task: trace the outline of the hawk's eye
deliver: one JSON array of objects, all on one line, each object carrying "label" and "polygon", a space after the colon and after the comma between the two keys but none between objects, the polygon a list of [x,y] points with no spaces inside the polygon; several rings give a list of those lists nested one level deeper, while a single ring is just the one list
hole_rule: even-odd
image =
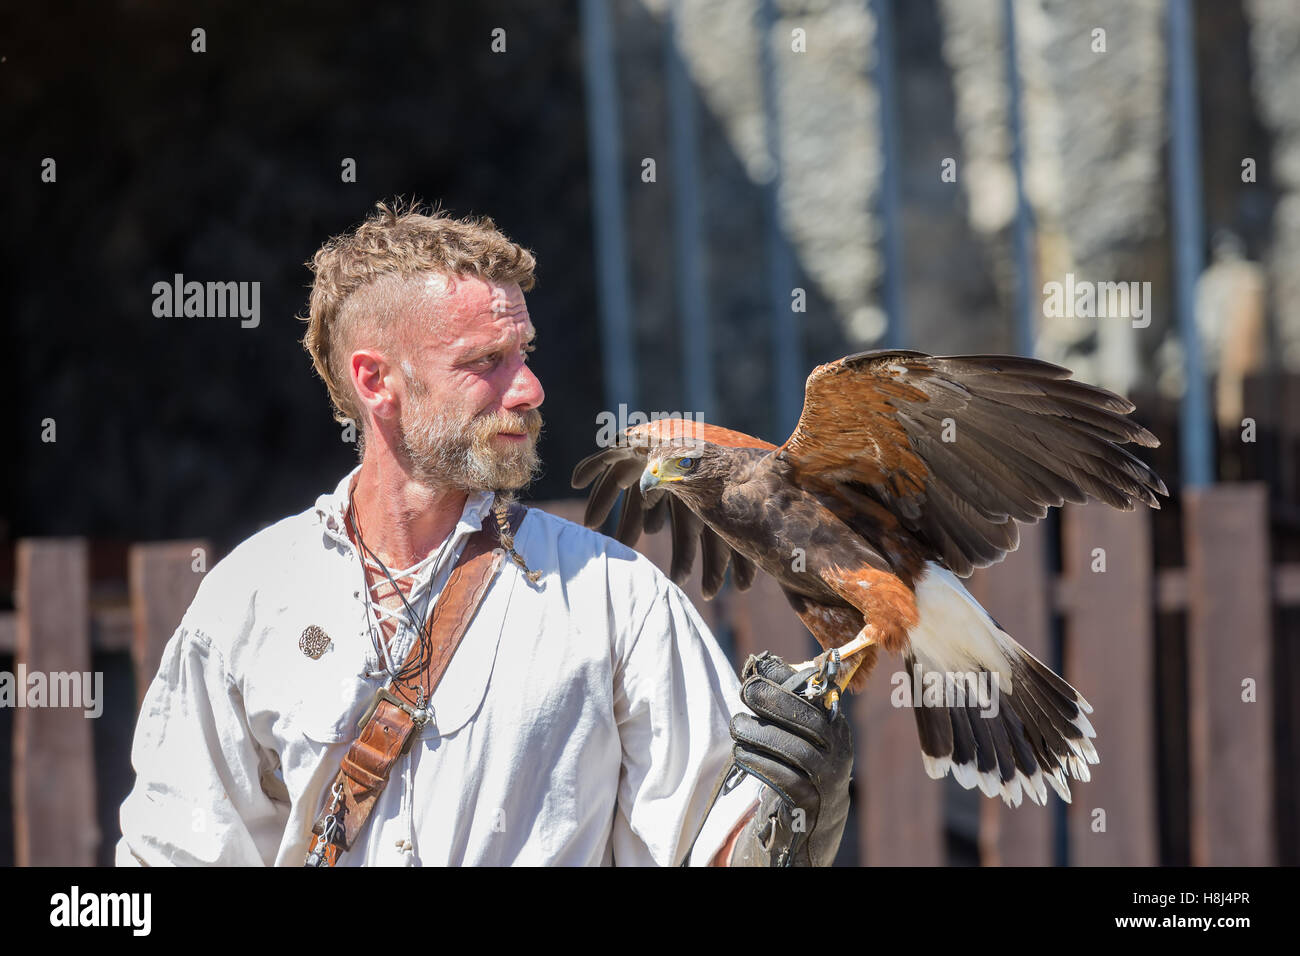
[{"label": "hawk's eye", "polygon": [[681,470],[687,471],[693,469],[695,465],[695,459],[690,457],[687,457],[679,459],[679,466]]}]

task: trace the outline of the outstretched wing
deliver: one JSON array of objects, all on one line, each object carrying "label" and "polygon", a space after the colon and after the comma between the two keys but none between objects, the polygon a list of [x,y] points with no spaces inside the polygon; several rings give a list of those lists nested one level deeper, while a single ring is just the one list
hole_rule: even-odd
[{"label": "outstretched wing", "polygon": [[1168,494],[1157,474],[1120,445],[1130,442],[1151,448],[1160,444],[1149,431],[1125,417],[1135,406],[1106,389],[1069,379],[1070,370],[1038,360],[1009,356],[933,356],[910,350],[862,352],[819,367],[807,379],[804,408],[795,431],[774,455],[789,465],[793,478],[848,521],[882,505],[947,567],[962,576],[996,561],[1019,544],[1017,521],[1032,523],[1066,501],[1081,503],[1091,496],[1122,510],[1132,510],[1138,502],[1159,508],[1155,494]]},{"label": "outstretched wing", "polygon": [[702,555],[702,594],[710,599],[721,589],[729,563],[735,566],[735,585],[743,591],[751,585],[756,572],[754,564],[733,549],[679,499],[662,491],[643,496],[638,483],[653,448],[667,441],[695,438],[718,445],[773,449],[777,446],[742,433],[688,419],[666,418],[627,429],[622,442],[583,459],[575,468],[570,484],[577,490],[595,482],[589,495],[583,523],[592,529],[604,524],[620,494],[626,494],[615,537],[624,544],[634,547],[643,532],[655,533],[670,521],[672,533],[672,553],[670,579],[681,586],[691,572],[697,551]]}]

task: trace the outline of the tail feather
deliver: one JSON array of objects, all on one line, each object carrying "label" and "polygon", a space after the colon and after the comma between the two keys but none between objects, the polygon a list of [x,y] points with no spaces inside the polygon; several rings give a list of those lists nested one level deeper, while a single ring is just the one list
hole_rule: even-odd
[{"label": "tail feather", "polygon": [[1019,806],[1024,796],[1045,806],[1048,785],[1067,803],[1072,799],[1066,775],[1085,782],[1091,778],[1088,765],[1098,763],[1094,728],[1085,715],[1093,709],[1075,689],[1004,632],[950,571],[932,563],[915,584],[921,621],[910,632],[905,661],[912,688],[921,690],[920,699],[912,700],[925,769],[936,780],[950,773],[967,790],[977,786],[988,796],[1001,796],[1008,805]]}]

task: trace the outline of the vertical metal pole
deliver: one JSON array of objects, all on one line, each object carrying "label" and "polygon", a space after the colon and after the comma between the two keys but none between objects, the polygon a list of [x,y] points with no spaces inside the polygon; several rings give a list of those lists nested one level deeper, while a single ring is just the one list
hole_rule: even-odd
[{"label": "vertical metal pole", "polygon": [[615,410],[620,401],[637,408],[636,366],[633,360],[632,308],[630,299],[621,180],[621,134],[613,42],[606,0],[582,0],[581,6],[589,149],[593,181],[593,212],[597,287],[601,318],[605,392],[608,407]]},{"label": "vertical metal pole", "polygon": [[714,383],[712,361],[712,333],[707,291],[706,246],[702,239],[698,177],[698,151],[694,95],[678,39],[682,0],[672,0],[665,32],[665,62],[667,76],[669,137],[672,160],[670,179],[672,191],[676,296],[681,325],[682,361],[685,381],[686,411],[703,414],[706,421],[711,421],[714,413]]},{"label": "vertical metal pole", "polygon": [[882,220],[884,269],[883,296],[887,322],[884,343],[885,348],[901,348],[906,342],[904,303],[904,276],[901,214],[900,210],[901,176],[898,156],[900,139],[897,110],[896,73],[894,55],[893,0],[870,0],[875,14],[877,46],[876,83],[879,99],[879,114],[883,164],[880,186],[880,213]]},{"label": "vertical metal pole", "polygon": [[805,371],[798,315],[792,308],[792,294],[795,287],[795,270],[792,256],[781,227],[779,199],[782,170],[780,142],[780,113],[772,47],[775,16],[772,0],[762,0],[759,13],[759,47],[766,147],[771,165],[771,176],[765,192],[765,229],[768,290],[772,324],[771,353],[776,398],[774,440],[781,443],[792,431],[798,420],[802,405]]},{"label": "vertical metal pole", "polygon": [[1013,235],[1013,253],[1016,265],[1015,316],[1015,348],[1019,355],[1033,356],[1035,352],[1035,322],[1032,292],[1035,282],[1035,271],[1031,253],[1033,238],[1032,212],[1026,194],[1023,156],[1022,95],[1018,62],[1014,8],[1014,0],[1004,0],[1004,27],[1007,83],[1008,87],[1008,120],[1011,143],[1011,160],[1016,188],[1017,207]]},{"label": "vertical metal pole", "polygon": [[1182,486],[1201,487],[1214,481],[1212,429],[1202,352],[1195,316],[1195,287],[1203,266],[1203,232],[1198,108],[1193,15],[1188,0],[1168,0],[1169,83],[1171,133],[1170,144],[1171,198],[1173,234],[1176,315],[1184,357],[1186,388],[1180,408]]},{"label": "vertical metal pole", "polygon": [[[1014,0],[1003,0],[1003,15],[1008,124],[1011,143],[1011,161],[1016,190],[1016,215],[1013,231],[1013,255],[1015,262],[1014,349],[1017,354],[1032,357],[1036,350],[1036,324],[1037,300],[1033,291],[1037,284],[1035,264],[1032,256],[1033,240],[1033,218],[1025,187],[1022,100],[1014,6]],[[1053,857],[1057,866],[1067,865],[1069,860],[1069,834],[1066,804],[1053,800]],[[1050,664],[1058,673],[1064,673],[1065,640],[1063,624],[1059,618],[1053,621],[1050,642]],[[1058,518],[1053,514],[1049,526],[1053,535],[1059,534]]]}]

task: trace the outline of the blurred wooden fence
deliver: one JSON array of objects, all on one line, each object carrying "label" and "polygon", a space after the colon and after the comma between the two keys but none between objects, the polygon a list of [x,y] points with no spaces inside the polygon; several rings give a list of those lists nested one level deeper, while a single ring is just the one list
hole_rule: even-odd
[{"label": "blurred wooden fence", "polygon": [[[85,539],[27,539],[16,544],[14,568],[14,613],[0,615],[0,656],[12,654],[15,674],[20,667],[28,673],[87,673],[108,655],[129,655],[134,675],[135,694],[127,702],[106,692],[102,716],[117,736],[132,733],[137,708],[158,666],[163,649],[193,597],[212,556],[205,541],[132,545],[128,559],[128,599],[122,602],[110,587],[106,595],[91,588],[91,546]],[[100,794],[93,727],[80,706],[40,708],[15,707],[12,711],[12,764],[13,854],[16,865],[90,865],[103,860],[119,836],[113,804],[126,794]],[[111,819],[113,832],[100,825]]]},{"label": "blurred wooden fence", "polygon": [[[1273,675],[1272,607],[1300,605],[1300,565],[1270,565],[1267,497],[1263,484],[1218,485],[1182,499],[1184,567],[1154,569],[1151,512],[1119,513],[1102,506],[1065,508],[1060,525],[1060,570],[1056,573],[1046,525],[1024,529],[1021,549],[999,565],[976,574],[970,587],[1007,631],[1043,661],[1053,665],[1053,621],[1063,624],[1064,674],[1093,705],[1099,755],[1089,783],[1070,781],[1074,798],[1066,816],[1068,862],[1079,865],[1149,865],[1161,863],[1161,817],[1184,805],[1189,860],[1193,865],[1270,864],[1277,861],[1277,814],[1296,810],[1275,805],[1274,694],[1285,690],[1288,674]],[[105,655],[130,655],[136,691],[105,702],[118,752],[128,746],[135,712],[168,640],[199,584],[196,556],[208,552],[201,540],[131,546],[126,581],[117,601],[99,601],[89,586],[89,545],[81,539],[19,541],[15,556],[15,613],[0,615],[0,652],[30,672],[87,671]],[[1050,790],[1047,809],[1024,801],[1019,809],[925,776],[913,716],[890,705],[890,676],[900,668],[892,658],[879,664],[867,695],[849,702],[857,743],[855,814],[840,859],[871,865],[945,864],[954,795],[977,802],[977,851],[981,863],[1047,865],[1057,860],[1053,810],[1060,802]],[[78,708],[13,710],[13,855],[18,865],[90,865],[110,859],[123,781],[100,793],[92,722]],[[737,662],[765,648],[794,661],[817,650],[776,587],[762,576],[745,595],[726,588],[712,603],[701,600],[697,574],[686,590]],[[1169,615],[1186,620],[1187,669],[1157,653],[1156,621]],[[669,536],[661,534],[641,544],[666,570]],[[1161,758],[1159,739],[1182,741],[1185,733],[1187,760]],[[582,503],[563,500],[541,508],[580,521]],[[1243,681],[1253,684],[1254,702],[1243,700]]]}]

